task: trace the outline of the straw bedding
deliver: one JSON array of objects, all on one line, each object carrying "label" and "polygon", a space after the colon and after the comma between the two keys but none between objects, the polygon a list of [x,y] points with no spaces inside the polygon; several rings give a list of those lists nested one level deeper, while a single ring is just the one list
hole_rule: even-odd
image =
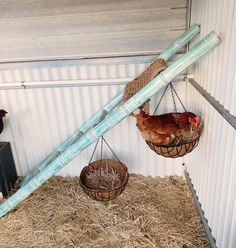
[{"label": "straw bedding", "polygon": [[177,248],[210,247],[205,236],[204,230],[192,200],[191,194],[183,178],[177,177],[155,178],[138,175],[131,175],[127,188],[121,196],[111,202],[103,203],[94,201],[84,194],[79,186],[79,178],[70,178],[54,177],[46,183],[30,197],[18,206],[16,210],[0,219],[0,247],[9,248],[42,248],[48,248],[52,247],[63,248],[78,247],[85,248],[131,248],[147,248],[151,247],[170,248]]},{"label": "straw bedding", "polygon": [[111,172],[109,172],[108,167],[105,169],[101,167],[102,168],[92,170],[87,174],[86,179],[86,187],[93,189],[112,190],[117,187],[122,183],[119,175],[115,170],[114,172],[113,167]]}]

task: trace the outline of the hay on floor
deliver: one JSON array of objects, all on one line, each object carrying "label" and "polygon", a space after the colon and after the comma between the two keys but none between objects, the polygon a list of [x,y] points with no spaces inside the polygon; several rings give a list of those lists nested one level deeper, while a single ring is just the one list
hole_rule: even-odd
[{"label": "hay on floor", "polygon": [[96,202],[83,193],[80,187],[78,178],[70,178],[54,177],[46,183],[30,197],[17,207],[18,208],[0,219],[0,247],[7,248],[53,248],[51,247],[64,248],[76,247],[85,248],[149,248],[153,247],[164,248],[179,248],[210,247],[207,241],[203,228],[196,210],[188,187],[183,179],[179,177],[154,178],[137,175],[131,175],[128,186],[122,195],[111,202],[106,203]]}]

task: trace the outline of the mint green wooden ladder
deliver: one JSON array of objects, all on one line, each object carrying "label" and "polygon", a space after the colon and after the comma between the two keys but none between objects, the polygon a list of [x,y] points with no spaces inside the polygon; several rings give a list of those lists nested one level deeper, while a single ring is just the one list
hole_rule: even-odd
[{"label": "mint green wooden ladder", "polygon": [[[189,66],[210,50],[219,44],[220,40],[214,32],[211,32],[177,60],[162,72],[131,98],[123,104],[120,104],[123,92],[119,93],[106,104],[95,114],[78,129],[59,146],[22,180],[20,187],[16,193],[15,193],[0,205],[0,217],[4,216],[8,212],[25,199],[51,177],[59,171],[82,151],[111,129],[127,116],[144,103]],[[167,48],[159,57],[168,60],[181,48],[189,42],[194,36],[200,32],[200,29],[198,25],[194,24]]]}]

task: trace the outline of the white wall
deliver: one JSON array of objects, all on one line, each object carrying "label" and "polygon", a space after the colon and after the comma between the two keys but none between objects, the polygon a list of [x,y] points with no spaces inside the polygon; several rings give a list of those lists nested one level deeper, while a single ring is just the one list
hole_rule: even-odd
[{"label": "white wall", "polygon": [[[199,146],[195,151],[185,158],[186,164],[204,212],[216,241],[217,247],[222,248],[236,248],[236,182],[235,178],[236,174],[236,131],[191,85],[188,85],[187,90],[188,105],[201,114],[204,120],[205,128]],[[192,1],[192,21],[201,24],[201,32],[200,36],[197,40],[213,30],[220,35],[222,42],[219,46],[195,64],[193,68],[193,74],[194,78],[199,84],[228,110],[232,115],[236,115],[236,48],[235,43],[236,39],[236,21],[235,17],[236,3],[234,0],[219,1]]]},{"label": "white wall", "polygon": [[[6,82],[16,81],[16,83],[21,81],[21,79],[26,79],[28,84],[35,83],[35,75],[37,76],[37,80],[42,83],[46,81],[49,88],[16,89],[0,90],[0,106],[10,112],[5,120],[5,127],[4,132],[0,135],[0,140],[6,140],[11,142],[13,150],[18,173],[20,175],[24,175],[38,163],[70,134],[112,97],[123,87],[127,79],[132,79],[143,70],[148,63],[121,62],[119,58],[115,61],[113,58],[111,61],[105,60],[91,60],[86,66],[82,63],[78,65],[74,65],[43,68],[30,68],[28,69],[19,67],[13,70],[3,69],[2,74]],[[159,156],[150,150],[140,135],[137,129],[133,118],[128,117],[117,126],[106,134],[105,137],[122,161],[126,163],[130,172],[141,173],[145,175],[157,175],[162,176],[175,174],[183,175],[182,163],[182,159],[166,159]],[[92,147],[83,152],[58,174],[65,176],[68,175],[79,175],[81,168],[88,163],[92,151]],[[71,80],[76,78],[78,85],[82,82],[81,87],[61,87],[51,88],[50,83],[61,82],[70,85]],[[173,105],[169,94],[160,107],[160,111],[171,110]],[[186,83],[179,81],[176,85],[182,99],[185,102]],[[6,87],[11,83],[3,83]],[[108,82],[104,85],[102,80]],[[159,99],[160,93],[155,100]],[[27,74],[27,78],[22,78]]]},{"label": "white wall", "polygon": [[[1,48],[0,59],[0,107],[6,109],[9,113],[5,121],[4,133],[0,136],[0,140],[7,140],[11,142],[19,175],[24,175],[38,163],[91,115],[96,111],[130,80],[140,73],[153,58],[147,60],[139,55],[158,54],[176,38],[185,29],[186,19],[186,0],[146,0],[95,0],[88,1],[78,0],[21,0],[17,1],[9,0],[2,0],[0,4],[0,44]],[[128,118],[105,136],[118,155],[127,165],[131,172],[163,176],[173,174],[182,174],[181,160],[170,160],[159,157],[149,150],[136,129],[134,120]],[[81,169],[88,161],[92,150],[88,149],[63,170],[59,175],[78,175]],[[123,56],[138,55],[135,60],[130,57],[121,58]],[[43,62],[22,63],[22,61],[37,61],[44,60]],[[180,86],[183,96],[185,91],[185,84]]]},{"label": "white wall", "polygon": [[87,1],[81,0],[0,0],[0,45],[1,49],[0,62],[13,61],[25,61],[68,58],[66,59],[90,57],[105,57],[121,55],[144,54],[155,54],[161,51],[185,29],[186,4],[186,0],[91,0]]},{"label": "white wall", "polygon": [[199,23],[201,26],[201,34],[194,40],[197,41],[213,30],[219,35],[222,41],[219,47],[211,52],[206,56],[194,64],[194,76],[195,80],[229,111],[232,115],[236,116],[236,49],[235,45],[236,37],[236,17],[235,13],[236,9],[236,2],[233,0],[224,0],[226,1],[216,0],[212,1],[208,0],[201,0],[199,1],[192,1],[192,23]]},{"label": "white wall", "polygon": [[[146,66],[148,62],[133,62],[125,63],[114,61],[90,64],[82,59],[82,63],[65,65],[64,61],[47,65],[38,63],[30,67],[26,64],[16,65],[1,65],[0,82],[8,87],[12,82],[14,87],[22,81],[31,84],[45,82],[49,88],[0,90],[0,107],[9,111],[9,115],[5,120],[5,129],[0,139],[11,141],[18,173],[23,176],[51,151],[75,129],[121,88],[127,80],[132,78],[136,75]],[[192,86],[182,82],[177,84],[177,88],[181,95],[188,108],[200,113],[204,120],[205,128],[199,144],[195,151],[181,159],[168,159],[155,155],[146,145],[140,136],[132,118],[127,118],[105,136],[117,154],[127,165],[131,172],[163,176],[175,174],[182,175],[183,171],[181,165],[185,162],[214,236],[219,248],[236,248],[236,184],[234,178],[236,174],[235,167],[236,157],[235,152],[236,138],[235,131],[209,104]],[[9,29],[8,35],[0,40],[1,48],[5,47],[1,61],[35,58],[52,58],[57,56],[70,58],[74,55],[78,56],[107,55],[125,53],[154,53],[158,52],[181,32],[184,26],[184,10],[177,7],[184,7],[185,1],[137,1],[145,5],[145,13],[149,13],[149,8],[158,3],[165,4],[161,7],[155,6],[158,13],[157,18],[162,14],[173,15],[172,24],[176,22],[177,30],[170,30],[174,27],[169,25],[170,21],[162,22],[163,28],[158,28],[160,22],[156,19],[142,19],[142,30],[128,37],[129,45],[125,46],[127,30],[116,30],[124,35],[116,35],[100,50],[92,51],[85,43],[79,44],[80,36],[75,32],[72,40],[67,38],[63,28],[60,39],[49,31],[48,36],[38,30],[29,34],[30,27],[25,22],[23,26],[27,36],[18,37],[22,34],[16,31],[21,28],[16,20],[25,21],[23,17],[30,13],[37,17],[27,16],[28,20],[37,20],[39,15],[45,29],[48,24],[48,9],[57,22],[60,9],[54,8],[33,8],[38,1],[31,1],[33,5],[28,5],[26,0],[21,2],[27,8],[18,8],[13,14],[0,8],[5,15],[0,21],[0,26]],[[236,49],[235,45],[236,31],[236,17],[235,13],[236,4],[234,0],[220,0],[192,1],[192,23],[196,22],[201,24],[201,38],[214,29],[220,35],[223,43],[193,66],[194,79],[228,110],[232,115],[236,115]],[[87,163],[93,148],[89,148],[60,172],[60,175],[78,175],[81,169]],[[50,84],[60,83],[64,80],[67,84],[75,83],[78,87],[51,88]],[[141,10],[127,11],[138,17]],[[161,108],[166,111],[166,105],[172,105],[168,99]],[[99,4],[95,7],[101,12],[105,5]],[[77,8],[65,8],[65,11],[79,10]],[[124,20],[132,25],[132,17]],[[50,5],[51,1],[45,1],[43,7]],[[171,2],[176,9],[169,10]],[[121,1],[124,9],[127,1]],[[155,35],[161,37],[158,44]],[[149,27],[147,34],[141,33]],[[19,46],[15,46],[14,39],[17,40]],[[73,45],[64,47],[70,41]],[[139,47],[132,46],[138,41]],[[136,1],[128,1],[132,6]],[[96,44],[100,47],[102,39]],[[96,43],[90,42],[91,48]],[[106,79],[106,86],[101,82]],[[68,1],[60,1],[61,5]],[[153,22],[156,26],[152,31]],[[1,1],[5,7],[6,1]],[[109,4],[110,9],[115,5]],[[166,37],[164,30],[168,30]],[[74,30],[68,29],[72,34]]]}]

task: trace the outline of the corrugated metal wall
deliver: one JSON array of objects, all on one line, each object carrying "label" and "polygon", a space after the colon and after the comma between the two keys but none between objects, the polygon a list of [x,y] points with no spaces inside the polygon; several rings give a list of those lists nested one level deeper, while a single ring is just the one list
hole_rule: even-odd
[{"label": "corrugated metal wall", "polygon": [[[132,78],[143,70],[147,66],[148,62],[140,63],[129,62],[123,63],[113,63],[104,61],[99,64],[97,60],[95,65],[91,63],[86,65],[74,65],[57,67],[26,69],[15,69],[6,74],[6,70],[2,70],[2,77],[4,77],[4,82],[20,81],[24,75],[26,80],[37,80],[43,82],[48,79],[47,84],[56,80],[66,80],[66,83],[70,84],[70,79],[78,78],[77,82],[83,81],[82,87],[67,87],[22,89],[0,90],[0,105],[10,113],[5,120],[5,129],[0,138],[2,140],[9,140],[12,145],[18,172],[19,174],[24,175],[59,144],[63,140],[86,120],[123,87],[127,79]],[[140,173],[147,175],[157,175],[162,176],[176,174],[183,175],[182,163],[182,159],[165,159],[157,155],[151,151],[141,137],[136,128],[134,119],[129,117],[108,133],[105,137],[122,161],[126,163],[131,172]],[[88,163],[92,151],[92,147],[83,152],[62,171],[61,170],[60,175],[78,175],[82,167]],[[178,82],[176,85],[182,99],[185,103],[185,94],[186,86],[184,82]],[[160,107],[160,112],[166,110],[171,109],[172,105],[170,94]],[[102,82],[102,79],[107,82],[105,86]],[[27,81],[29,84],[35,81]],[[31,74],[33,70],[36,74]],[[3,84],[7,86],[8,82]],[[120,85],[116,85],[119,81]],[[157,101],[159,97],[155,99]]]},{"label": "corrugated metal wall", "polygon": [[[236,248],[236,182],[235,178],[236,174],[236,154],[235,150],[236,142],[236,134],[235,129],[190,85],[187,86],[187,94],[189,106],[195,106],[192,108],[203,116],[205,127],[198,149],[185,158],[185,161],[193,183],[208,222],[216,241],[217,247],[222,248]],[[219,1],[202,0],[200,1],[192,1],[192,23],[196,22],[201,24],[201,38],[213,29],[221,36],[222,43],[208,55],[201,59],[193,68],[193,75],[195,80],[229,111],[232,115],[236,115],[236,49],[235,45],[236,37],[236,17],[235,12],[236,2],[233,0]]]},{"label": "corrugated metal wall", "polygon": [[192,23],[197,23],[201,24],[201,33],[196,40],[197,40],[205,36],[211,29],[221,36],[222,42],[218,49],[214,49],[211,53],[200,60],[194,66],[194,79],[203,87],[233,115],[236,115],[236,50],[235,46],[236,36],[236,17],[235,13],[236,9],[236,2],[233,0],[227,0],[223,1],[219,0],[212,1],[208,0],[203,0],[199,1],[192,1]]},{"label": "corrugated metal wall", "polygon": [[217,247],[222,248],[232,248],[236,247],[236,179],[235,181],[236,169],[235,165],[236,159],[236,154],[235,150],[236,142],[236,134],[235,130],[191,85],[188,85],[187,92],[189,105],[193,106],[192,110],[200,113],[204,121],[204,130],[198,148],[192,153],[185,157],[185,162],[193,184],[207,219],[213,235],[216,239]]},{"label": "corrugated metal wall", "polygon": [[[1,65],[0,70],[0,88],[9,87],[21,89],[0,90],[0,106],[10,112],[5,121],[5,129],[0,138],[11,142],[19,175],[24,175],[31,169],[92,114],[118,91],[123,87],[125,83],[142,71],[152,58],[137,57],[135,62],[132,58],[120,59],[114,59],[47,62],[13,64]],[[235,131],[221,116],[191,85],[187,85],[183,82],[177,82],[177,89],[189,109],[199,113],[204,118],[205,128],[200,143],[195,151],[183,158],[173,160],[160,157],[150,151],[138,132],[133,118],[128,118],[106,134],[105,137],[121,160],[127,164],[131,172],[162,176],[175,174],[183,175],[182,162],[185,162],[203,209],[219,248],[236,248],[236,189],[235,170],[236,154],[234,150],[236,143],[236,136]],[[201,35],[196,40],[204,36],[212,30],[216,31],[222,37],[222,44],[193,66],[194,79],[229,111],[232,115],[236,115],[236,51],[235,47],[236,29],[235,0],[222,0],[192,1],[192,23],[196,22],[201,24]],[[155,11],[161,9],[163,13],[179,13],[181,17],[177,23],[181,28],[172,31],[168,30],[168,39],[176,37],[183,26],[183,21],[185,1],[172,1],[173,8],[170,12],[170,1],[150,1],[145,2],[146,10],[158,2],[165,5],[156,7]],[[91,154],[92,146],[61,171],[59,175],[78,175],[81,169],[88,161]],[[125,53],[147,53],[161,50],[163,46],[149,50],[142,46],[141,50],[122,50]],[[168,110],[167,105],[172,106],[170,98],[161,105],[161,112]],[[151,18],[143,22],[143,28],[154,22]],[[170,28],[169,23],[162,22],[164,29]],[[58,15],[57,9],[51,8],[53,15]],[[149,48],[157,42],[153,39],[151,43],[147,43]],[[15,18],[19,18],[22,13],[15,12]],[[137,15],[141,12],[136,9],[132,14]],[[9,16],[5,16],[4,22],[9,22]],[[124,9],[127,1],[121,1]],[[163,35],[164,44],[167,40],[167,36]],[[101,4],[99,12],[105,6]],[[32,53],[29,57],[38,57]],[[33,15],[40,15],[36,10]],[[15,24],[11,21],[13,31]],[[119,46],[124,49],[124,43]],[[7,44],[6,39],[1,43]],[[63,57],[65,54],[56,54]],[[19,54],[18,59],[23,57]],[[133,4],[135,0],[128,3]],[[49,55],[53,57],[56,53]],[[43,14],[48,15],[47,11]],[[147,44],[142,42],[138,44]]]},{"label": "corrugated metal wall", "polygon": [[[125,57],[94,59],[69,60],[36,62],[10,63],[0,64],[0,89],[7,87],[24,88],[24,86],[30,87],[34,87],[35,84],[40,85],[45,87],[57,84],[59,86],[64,83],[69,86],[78,85],[89,84],[91,85],[98,82],[104,84],[108,84],[112,82],[114,84],[123,84],[134,78],[139,72],[143,71],[147,64],[153,61],[158,56],[152,55],[147,56],[135,56]],[[169,63],[170,63],[180,56],[176,54]]]},{"label": "corrugated metal wall", "polygon": [[[0,31],[1,35],[0,74],[0,106],[10,112],[5,120],[5,129],[0,139],[11,141],[16,162],[18,173],[24,175],[71,133],[96,111],[130,80],[140,73],[153,58],[139,55],[158,54],[184,30],[186,25],[186,0],[127,0],[94,0],[88,1],[78,0],[32,0],[8,1],[3,0],[0,4]],[[128,166],[131,172],[163,176],[173,174],[182,175],[183,171],[181,166],[182,160],[174,160],[162,159],[149,150],[139,135],[132,118],[128,118],[105,136],[118,155]],[[81,169],[88,161],[92,149],[88,149],[62,171],[60,175],[78,175]],[[185,96],[185,84],[179,84],[183,96]],[[134,60],[132,55],[138,56]],[[87,59],[75,60],[79,58]],[[34,62],[39,60],[44,62]]]},{"label": "corrugated metal wall", "polygon": [[91,0],[87,1],[83,0],[0,0],[0,45],[1,49],[0,62],[13,61],[25,61],[68,58],[66,59],[90,57],[105,57],[121,55],[148,54],[155,54],[161,51],[185,29],[186,4],[186,0]]}]

